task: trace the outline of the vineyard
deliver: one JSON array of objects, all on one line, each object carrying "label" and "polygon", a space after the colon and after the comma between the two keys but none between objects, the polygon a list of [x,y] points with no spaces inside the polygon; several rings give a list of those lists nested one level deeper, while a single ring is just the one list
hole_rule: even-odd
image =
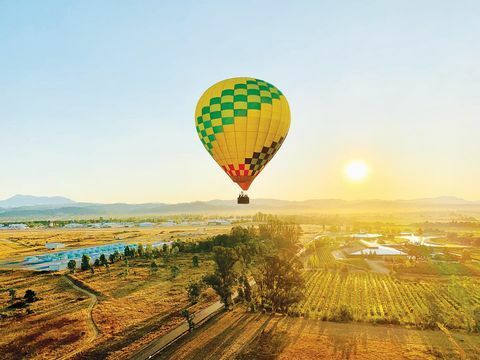
[{"label": "vineyard", "polygon": [[366,322],[400,324],[421,328],[434,327],[438,321],[451,328],[474,330],[480,323],[480,285],[478,281],[470,279],[453,279],[449,282],[429,281],[401,281],[390,276],[373,273],[358,272],[324,271],[305,271],[306,288],[305,299],[296,311],[306,317],[323,320],[338,321],[361,321]]},{"label": "vineyard", "polygon": [[332,248],[329,244],[321,243],[316,241],[309,245],[307,252],[308,257],[306,263],[306,267],[313,269],[318,269],[331,266],[335,264],[335,260],[331,253]]},{"label": "vineyard", "polygon": [[347,267],[351,270],[357,270],[365,271],[370,269],[364,259],[360,258],[348,258],[337,260],[333,257],[332,252],[336,247],[330,243],[315,241],[308,246],[304,263],[306,269],[327,270],[327,269],[334,270]]}]

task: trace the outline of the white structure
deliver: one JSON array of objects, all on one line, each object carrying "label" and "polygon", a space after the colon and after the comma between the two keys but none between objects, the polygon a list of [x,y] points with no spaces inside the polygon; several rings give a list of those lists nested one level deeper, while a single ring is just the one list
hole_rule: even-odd
[{"label": "white structure", "polygon": [[433,247],[437,247],[441,245],[439,245],[428,242],[428,240],[437,238],[439,237],[431,236],[417,236],[413,234],[408,234],[399,236],[399,238],[404,239],[411,243],[412,244],[416,245],[420,245]]},{"label": "white structure", "polygon": [[77,223],[71,223],[64,225],[64,228],[68,228],[72,229],[77,228],[81,228],[85,227],[85,225]]},{"label": "white structure", "polygon": [[230,221],[222,219],[211,219],[207,221],[207,225],[230,225],[231,223]]},{"label": "white structure", "polygon": [[36,256],[27,256],[24,261],[26,263],[34,263],[39,261],[38,257]]},{"label": "white structure", "polygon": [[141,227],[153,227],[155,224],[151,222],[141,222],[143,223],[139,223],[138,226]]},{"label": "white structure", "polygon": [[66,247],[64,243],[56,242],[52,242],[50,243],[46,243],[45,246],[47,249],[52,250],[62,248]]},{"label": "white structure", "polygon": [[175,221],[171,220],[167,220],[167,221],[160,224],[160,226],[165,227],[169,227],[174,226],[176,225]]},{"label": "white structure", "polygon": [[28,229],[28,226],[25,224],[11,224],[7,227],[10,229],[17,230],[24,230]]},{"label": "white structure", "polygon": [[354,252],[349,255],[354,256],[366,256],[370,255],[387,256],[407,256],[407,254],[399,250],[392,248],[384,246],[379,246],[376,248],[367,248]]},{"label": "white structure", "polygon": [[373,239],[382,237],[384,235],[379,234],[361,233],[356,233],[358,234],[353,234],[349,236],[355,239]]},{"label": "white structure", "polygon": [[408,256],[405,252],[399,250],[391,247],[380,245],[375,242],[369,242],[365,240],[361,240],[361,242],[365,247],[365,248],[354,252],[349,255],[354,256],[366,256],[370,255],[387,256]]}]

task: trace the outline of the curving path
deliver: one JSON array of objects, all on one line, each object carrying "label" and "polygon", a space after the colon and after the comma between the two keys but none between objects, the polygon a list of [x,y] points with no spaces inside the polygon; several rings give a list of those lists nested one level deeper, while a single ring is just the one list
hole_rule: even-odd
[{"label": "curving path", "polygon": [[68,275],[62,275],[62,277],[70,286],[76,290],[85,294],[90,297],[91,301],[88,308],[88,315],[89,337],[83,344],[70,353],[65,355],[59,359],[63,360],[71,358],[77,354],[85,350],[95,340],[96,340],[100,332],[100,331],[93,318],[92,313],[95,306],[98,302],[98,299],[96,295],[88,290],[79,286],[74,283]]}]

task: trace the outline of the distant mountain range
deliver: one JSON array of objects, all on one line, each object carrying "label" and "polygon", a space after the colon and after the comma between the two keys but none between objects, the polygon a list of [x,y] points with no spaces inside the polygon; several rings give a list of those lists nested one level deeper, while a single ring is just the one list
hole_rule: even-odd
[{"label": "distant mountain range", "polygon": [[251,199],[250,205],[237,205],[235,199],[229,200],[217,200],[170,204],[162,203],[128,204],[123,203],[109,204],[81,203],[62,197],[41,197],[26,195],[16,195],[0,202],[0,219],[10,221],[36,219],[69,219],[73,218],[106,217],[187,214],[203,213],[208,214],[246,214],[261,211],[265,212],[294,214],[303,213],[350,213],[375,212],[424,211],[428,210],[435,211],[456,210],[480,212],[480,201],[470,201],[455,197],[442,197],[405,200],[364,200],[350,201],[338,199],[321,199],[315,200],[293,201],[270,199]]},{"label": "distant mountain range", "polygon": [[0,201],[0,208],[13,208],[27,206],[56,206],[71,205],[77,203],[70,199],[64,197],[56,196],[51,197],[43,196],[37,196],[25,195],[17,194],[7,199]]}]

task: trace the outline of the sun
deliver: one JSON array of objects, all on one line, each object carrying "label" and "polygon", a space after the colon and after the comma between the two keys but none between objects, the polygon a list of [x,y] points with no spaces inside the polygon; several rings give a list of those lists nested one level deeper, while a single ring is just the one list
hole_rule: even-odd
[{"label": "sun", "polygon": [[344,172],[347,178],[351,181],[356,182],[360,182],[366,179],[367,176],[369,171],[368,166],[365,162],[358,160],[353,160],[346,165],[344,169]]}]

